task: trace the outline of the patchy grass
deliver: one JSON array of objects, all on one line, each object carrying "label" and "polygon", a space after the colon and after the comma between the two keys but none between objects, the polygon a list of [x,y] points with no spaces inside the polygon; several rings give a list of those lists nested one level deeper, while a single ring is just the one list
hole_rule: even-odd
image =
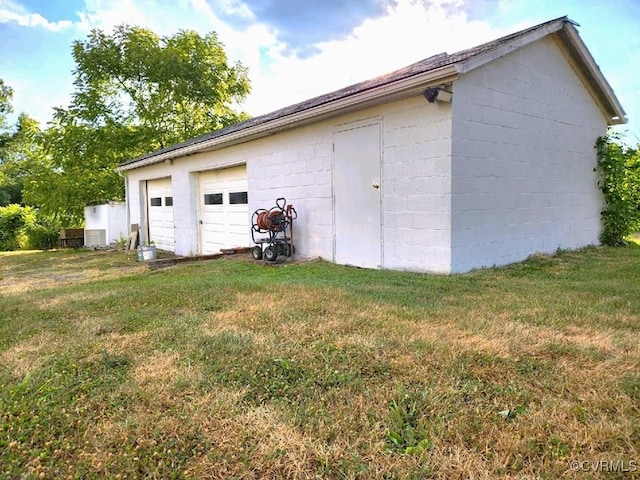
[{"label": "patchy grass", "polygon": [[[150,272],[133,254],[77,251],[0,254],[0,478],[458,478],[629,478],[620,468],[634,468],[640,457],[640,246],[592,249],[537,257],[511,267],[447,276],[356,269],[317,262],[271,266],[235,259],[193,263]],[[581,461],[586,471],[572,471],[571,460]]]}]

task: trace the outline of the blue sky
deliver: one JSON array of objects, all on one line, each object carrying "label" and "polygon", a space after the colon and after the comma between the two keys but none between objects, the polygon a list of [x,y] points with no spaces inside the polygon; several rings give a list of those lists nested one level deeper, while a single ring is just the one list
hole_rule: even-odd
[{"label": "blue sky", "polygon": [[239,61],[248,67],[253,92],[241,108],[254,116],[388,72],[440,52],[451,53],[551,19],[566,15],[580,24],[578,31],[628,114],[629,124],[617,128],[633,144],[640,143],[640,0],[256,0],[0,0],[0,77],[14,89],[14,107],[16,113],[25,112],[45,125],[51,119],[54,107],[67,107],[73,87],[71,42],[84,39],[93,27],[110,33],[115,25],[125,23],[147,27],[161,35],[171,35],[179,30],[192,29],[202,34],[216,30],[232,62]]}]

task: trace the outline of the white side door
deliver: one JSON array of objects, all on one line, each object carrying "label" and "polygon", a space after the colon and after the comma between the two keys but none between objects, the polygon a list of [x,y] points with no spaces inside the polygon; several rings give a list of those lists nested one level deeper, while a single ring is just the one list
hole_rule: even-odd
[{"label": "white side door", "polygon": [[333,180],[334,190],[335,263],[346,264],[368,268],[378,268],[382,267],[381,228],[381,194],[380,177],[381,155],[381,127],[380,122],[334,132]]}]

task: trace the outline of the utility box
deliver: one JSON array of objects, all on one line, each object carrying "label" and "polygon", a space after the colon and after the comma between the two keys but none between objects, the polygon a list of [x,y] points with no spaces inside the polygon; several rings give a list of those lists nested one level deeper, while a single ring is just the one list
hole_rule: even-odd
[{"label": "utility box", "polygon": [[85,206],[84,211],[85,226],[84,233],[84,246],[90,248],[105,248],[116,245],[119,241],[126,240],[128,236],[126,212],[126,206],[125,202],[111,201],[104,204]]}]

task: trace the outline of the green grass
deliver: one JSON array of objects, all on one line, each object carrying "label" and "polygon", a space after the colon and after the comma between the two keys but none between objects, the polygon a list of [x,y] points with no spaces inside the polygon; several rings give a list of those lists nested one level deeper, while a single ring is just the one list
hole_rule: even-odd
[{"label": "green grass", "polygon": [[517,265],[450,276],[356,269],[319,261],[271,266],[241,258],[192,263],[151,271],[126,252],[57,251],[0,254],[0,478],[516,478],[629,478],[629,473],[600,471],[573,472],[570,460],[640,462],[640,245],[621,248],[595,248],[536,257]]}]

